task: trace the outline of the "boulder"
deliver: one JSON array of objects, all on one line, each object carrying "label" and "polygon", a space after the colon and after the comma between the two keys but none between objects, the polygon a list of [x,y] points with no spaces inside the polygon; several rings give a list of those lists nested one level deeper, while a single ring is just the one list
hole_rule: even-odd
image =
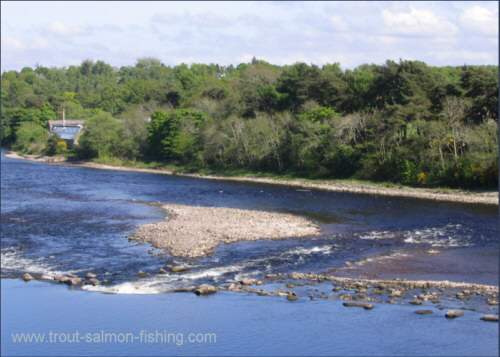
[{"label": "boulder", "polygon": [[297,301],[299,298],[296,293],[292,292],[287,295],[287,300],[292,301]]},{"label": "boulder", "polygon": [[390,293],[389,297],[394,298],[401,298],[403,296],[403,292],[400,290],[394,290]]},{"label": "boulder", "polygon": [[445,317],[448,318],[454,318],[459,317],[464,315],[464,312],[459,310],[449,310],[445,313]]},{"label": "boulder", "polygon": [[188,266],[177,266],[165,265],[164,269],[169,269],[170,271],[175,273],[180,272],[188,271],[191,268]]},{"label": "boulder", "polygon": [[374,306],[375,305],[366,303],[358,302],[345,302],[342,304],[346,307],[361,307],[365,309],[366,310],[370,310],[374,308]]},{"label": "boulder", "polygon": [[141,271],[139,271],[136,276],[137,277],[145,277],[149,275],[148,273]]},{"label": "boulder", "polygon": [[87,285],[91,285],[95,286],[100,285],[100,284],[99,280],[98,280],[94,278],[90,279],[89,280],[86,284]]},{"label": "boulder", "polygon": [[26,273],[22,275],[22,279],[27,282],[28,281],[36,279],[28,273]]},{"label": "boulder", "polygon": [[58,281],[62,283],[65,283],[71,278],[65,277],[56,276],[55,278],[54,276],[54,280]]},{"label": "boulder", "polygon": [[191,292],[195,290],[197,288],[194,286],[188,286],[186,287],[178,288],[172,291],[175,292]]},{"label": "boulder", "polygon": [[158,273],[161,274],[167,274],[167,271],[164,269],[159,269]]},{"label": "boulder", "polygon": [[70,273],[69,274],[68,272],[67,277],[72,278],[78,278],[78,276],[74,274]]},{"label": "boulder", "polygon": [[89,272],[84,276],[88,279],[93,279],[97,278],[97,275],[93,273]]},{"label": "boulder", "polygon": [[111,284],[111,280],[105,279],[100,283],[105,284]]},{"label": "boulder", "polygon": [[409,301],[409,304],[416,305],[422,305],[422,301],[418,300],[414,301]]},{"label": "boulder", "polygon": [[43,275],[39,278],[42,280],[54,280],[54,276],[44,275]]},{"label": "boulder", "polygon": [[416,310],[415,313],[418,314],[424,315],[425,314],[433,314],[433,311],[431,310]]},{"label": "boulder", "polygon": [[217,291],[217,287],[212,285],[204,284],[202,285],[201,285],[194,290],[197,295],[207,295],[215,293]]},{"label": "boulder", "polygon": [[82,281],[84,281],[80,278],[69,278],[66,282],[66,284],[71,285],[69,286],[82,285]]},{"label": "boulder", "polygon": [[480,319],[484,321],[491,322],[498,322],[499,320],[499,316],[497,315],[485,315],[480,318]]},{"label": "boulder", "polygon": [[499,305],[499,302],[497,300],[491,299],[487,299],[487,302],[488,304],[493,306],[494,305]]},{"label": "boulder", "polygon": [[255,283],[256,283],[256,279],[244,278],[242,279],[241,279],[240,283],[243,285],[251,285]]}]

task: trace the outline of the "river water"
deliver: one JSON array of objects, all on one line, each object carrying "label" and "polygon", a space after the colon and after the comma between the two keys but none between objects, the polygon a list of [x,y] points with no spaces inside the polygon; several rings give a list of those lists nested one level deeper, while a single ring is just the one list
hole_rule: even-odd
[{"label": "river water", "polygon": [[[141,173],[108,171],[77,167],[58,166],[5,158],[2,150],[1,193],[1,260],[2,274],[18,277],[26,272],[34,274],[82,274],[91,271],[113,283],[96,287],[85,286],[83,291],[69,291],[63,297],[54,290],[67,289],[58,284],[31,282],[29,288],[2,279],[2,300],[16,304],[27,299],[30,303],[40,291],[48,303],[51,293],[59,304],[72,299],[80,300],[91,294],[100,306],[113,306],[112,299],[123,304],[123,311],[135,303],[159,304],[168,298],[183,307],[193,299],[193,306],[198,306],[200,301],[184,294],[164,294],[178,287],[206,283],[222,284],[238,280],[245,276],[263,279],[266,274],[300,272],[333,273],[341,276],[445,280],[496,285],[498,281],[498,207],[388,197],[304,190],[280,186],[207,180]],[[185,260],[165,255],[147,245],[139,245],[127,239],[137,225],[163,220],[168,214],[151,202],[253,209],[297,214],[315,220],[323,231],[321,236],[273,241],[241,242],[219,247],[208,257]],[[277,303],[274,297],[260,297],[234,293],[222,293],[210,298],[211,304],[232,306],[226,310],[232,312],[241,302],[251,300],[249,310],[244,315],[252,319],[251,326],[261,326],[268,315],[261,315]],[[182,349],[171,353],[252,354],[250,349],[237,350],[239,343],[237,338],[221,349]],[[368,345],[367,353],[373,349],[375,354],[434,354],[436,349],[390,349]],[[474,335],[494,332],[498,325],[481,322],[476,318],[464,341],[474,340]],[[189,263],[193,267],[185,273],[166,275],[156,273],[164,264]],[[270,348],[256,349],[257,354],[298,354],[300,345],[289,351],[284,346],[274,349],[268,340],[259,342]],[[318,346],[303,344],[305,354],[337,354],[329,344]],[[482,355],[496,352],[498,345],[494,337],[480,349],[473,349],[468,352]],[[6,320],[2,303],[2,326],[8,325],[11,332],[22,325],[10,309],[11,320]],[[7,354],[29,354],[34,352],[24,345],[8,344]],[[124,354],[163,354],[154,349],[145,352],[143,347],[136,350],[123,347]],[[47,354],[69,353],[62,346],[43,345]],[[312,329],[320,340],[326,338],[324,321]],[[233,324],[218,315],[217,327],[225,331]],[[96,350],[95,354],[120,354],[121,348],[116,346],[111,350]],[[347,346],[333,340],[340,354],[350,354]],[[280,298],[277,311],[288,311],[290,304]],[[311,314],[321,314],[321,304],[311,302]],[[131,314],[127,323],[136,325],[142,315]],[[151,273],[146,279],[135,277],[139,270]],[[81,347],[80,354],[94,354],[93,349]],[[186,312],[178,311],[173,319],[186,318]],[[454,350],[439,345],[444,356]],[[439,250],[440,254],[432,256],[426,253],[430,249]],[[378,310],[389,309],[393,313],[402,307],[384,307]],[[144,316],[154,315],[154,308],[148,308]],[[44,317],[29,316],[42,324]],[[109,308],[100,316],[110,315]],[[454,333],[443,329],[443,335]],[[354,349],[352,355],[364,352]],[[133,299],[129,294],[142,294]],[[61,315],[58,322],[66,322]],[[211,325],[205,320],[203,326]]]}]

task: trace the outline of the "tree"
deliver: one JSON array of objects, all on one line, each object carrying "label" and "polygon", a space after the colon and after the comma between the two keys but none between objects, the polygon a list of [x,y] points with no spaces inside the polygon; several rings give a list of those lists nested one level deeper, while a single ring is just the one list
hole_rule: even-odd
[{"label": "tree", "polygon": [[84,132],[79,140],[79,150],[84,157],[98,157],[115,155],[116,156],[120,156],[121,151],[122,133],[123,129],[122,124],[108,113],[100,113],[92,117],[84,122]]},{"label": "tree", "polygon": [[13,146],[14,150],[31,154],[37,154],[43,152],[46,146],[46,142],[48,137],[48,131],[42,127],[34,122],[24,122],[17,128],[16,133],[16,140]]}]

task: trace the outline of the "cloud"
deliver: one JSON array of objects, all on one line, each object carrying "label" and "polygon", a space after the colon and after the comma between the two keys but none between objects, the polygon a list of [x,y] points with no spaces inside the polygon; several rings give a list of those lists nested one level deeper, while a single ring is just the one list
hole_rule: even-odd
[{"label": "cloud", "polygon": [[45,50],[50,48],[49,42],[44,38],[40,36],[36,36],[32,41],[26,44],[22,42],[18,39],[13,37],[8,37],[2,38],[2,50],[13,51],[17,51],[40,50]]},{"label": "cloud", "polygon": [[4,37],[6,38],[2,38],[2,51],[4,50],[13,51],[17,51],[24,50],[25,46],[23,45],[19,39],[11,37]]},{"label": "cloud", "polygon": [[46,31],[51,34],[62,37],[69,37],[86,34],[88,33],[88,31],[82,27],[77,25],[78,26],[70,27],[66,26],[65,24],[59,21],[53,21],[48,25],[46,27]]},{"label": "cloud", "polygon": [[48,40],[43,37],[39,36],[36,36],[33,41],[31,47],[34,49],[42,50],[49,49],[50,47]]},{"label": "cloud", "polygon": [[384,30],[395,35],[433,36],[437,34],[441,36],[450,36],[455,35],[458,31],[458,27],[454,24],[443,17],[436,14],[429,10],[410,7],[410,12],[392,12],[386,9],[382,10],[382,18],[383,22],[386,26]]},{"label": "cloud", "polygon": [[209,13],[206,13],[194,16],[193,17],[193,22],[197,25],[203,26],[206,27],[224,27],[231,26],[234,24],[233,23],[230,19],[219,16],[214,14]]},{"label": "cloud", "polygon": [[346,31],[348,30],[348,26],[346,22],[343,20],[341,16],[337,15],[334,15],[330,17],[330,18],[333,29],[337,31]]},{"label": "cloud", "polygon": [[156,13],[158,14],[154,14],[151,18],[151,21],[155,23],[164,24],[170,24],[178,22],[178,18],[177,17],[170,14],[162,13]]},{"label": "cloud", "polygon": [[496,11],[492,11],[486,8],[478,6],[475,6],[464,10],[460,16],[459,20],[461,25],[465,28],[482,34],[498,36],[498,8]]}]

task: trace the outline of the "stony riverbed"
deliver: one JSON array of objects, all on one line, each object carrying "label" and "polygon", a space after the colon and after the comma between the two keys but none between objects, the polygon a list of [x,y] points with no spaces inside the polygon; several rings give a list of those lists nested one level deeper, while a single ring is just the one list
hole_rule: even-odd
[{"label": "stony riverbed", "polygon": [[295,215],[270,212],[219,207],[203,207],[169,204],[160,206],[170,214],[165,221],[143,225],[137,228],[131,239],[142,243],[150,243],[156,248],[163,249],[165,253],[182,257],[197,257],[202,256],[219,245],[243,241],[252,241],[262,239],[282,239],[292,237],[312,236],[321,234],[321,230],[311,220]]}]

